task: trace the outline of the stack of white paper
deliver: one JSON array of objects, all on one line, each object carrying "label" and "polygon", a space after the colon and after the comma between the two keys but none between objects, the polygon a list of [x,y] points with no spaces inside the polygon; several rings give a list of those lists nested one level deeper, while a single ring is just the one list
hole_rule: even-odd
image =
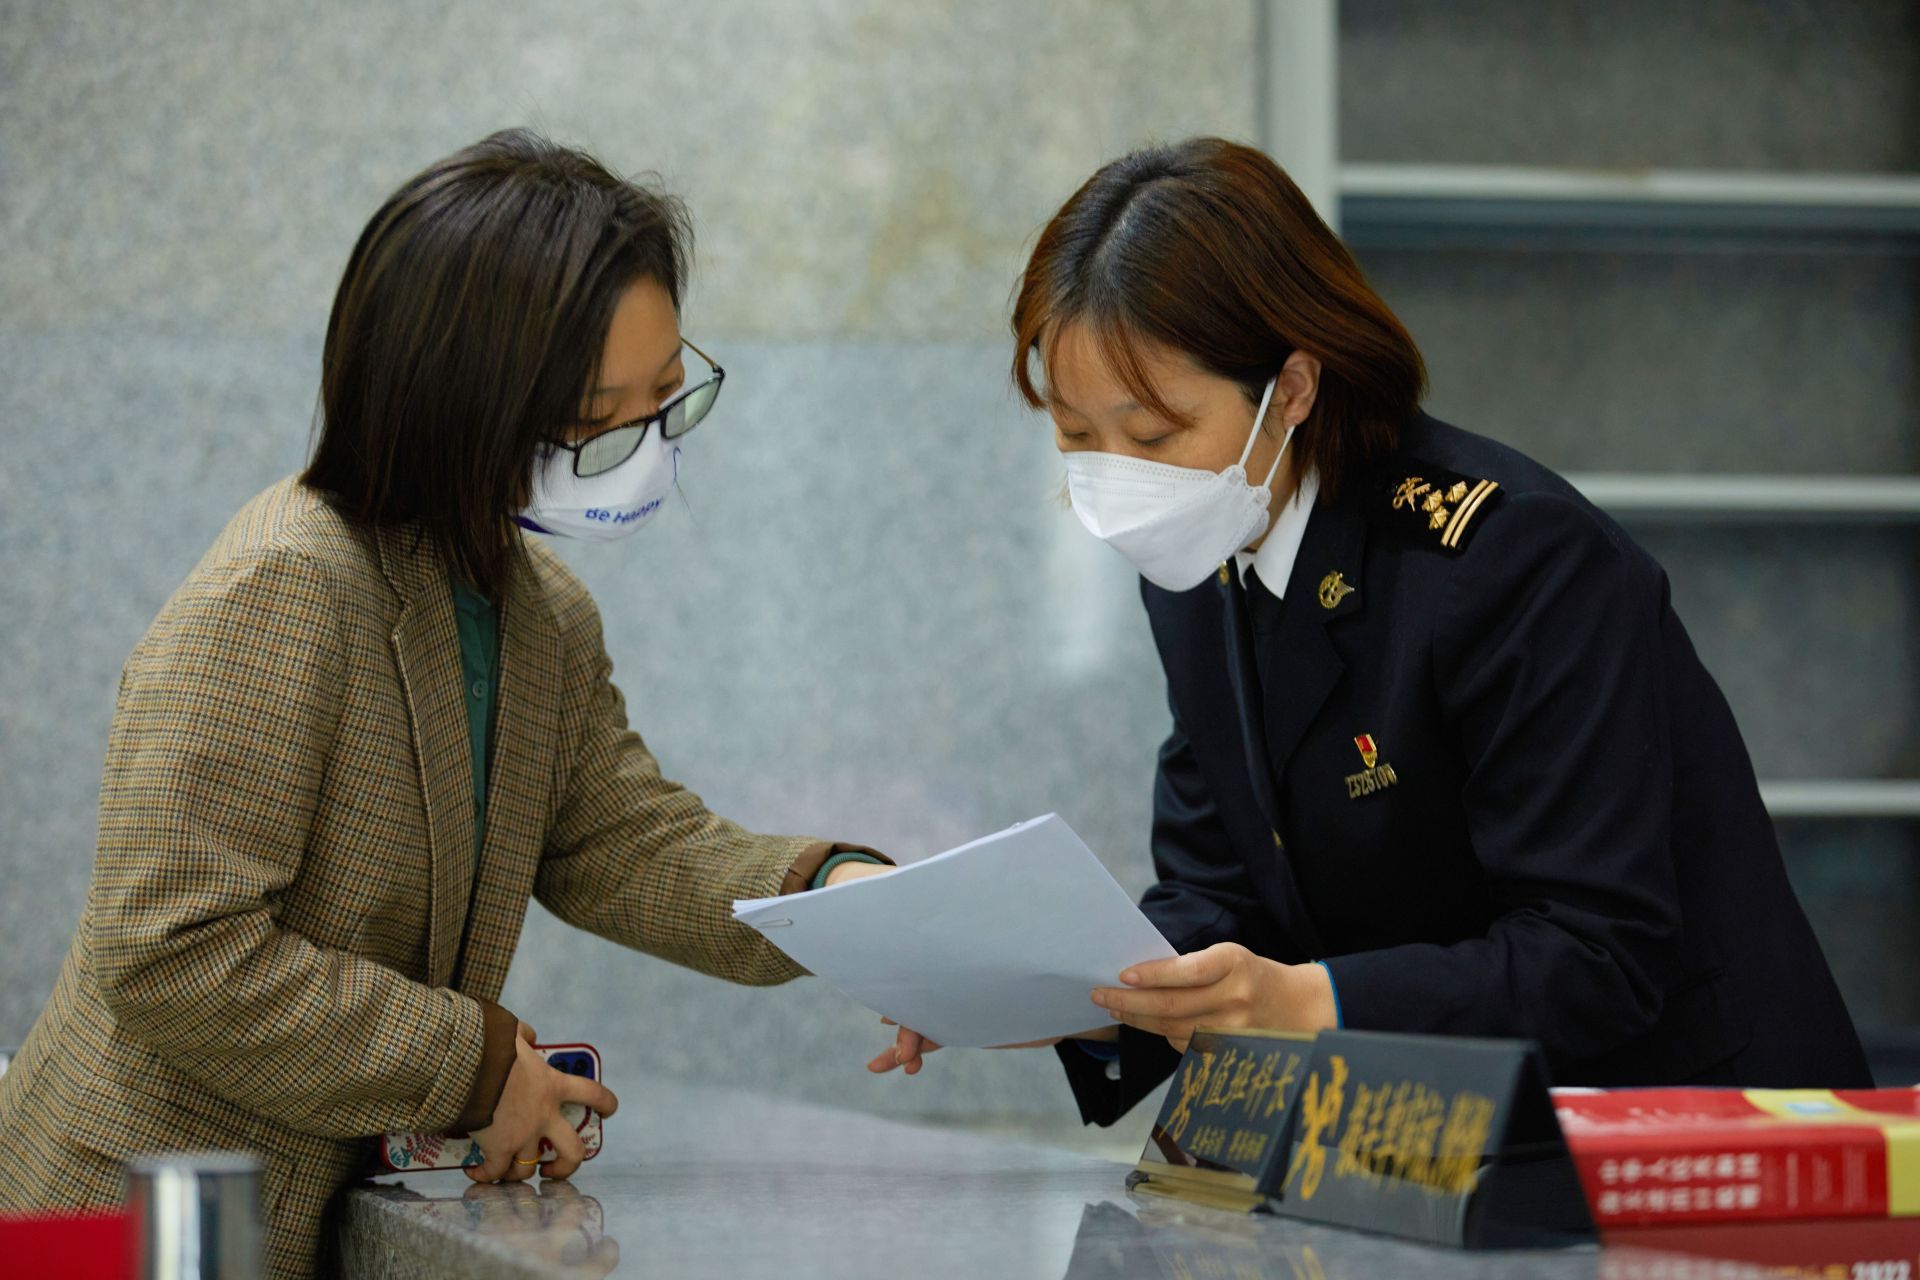
[{"label": "stack of white paper", "polygon": [[735,918],[760,931],[790,957],[855,1000],[946,1046],[989,1046],[1056,1037],[1105,1025],[1109,1016],[1089,998],[1094,986],[1119,986],[1118,975],[1127,966],[1176,954],[1066,822],[1052,813],[881,876],[867,877],[813,892],[735,903]]}]

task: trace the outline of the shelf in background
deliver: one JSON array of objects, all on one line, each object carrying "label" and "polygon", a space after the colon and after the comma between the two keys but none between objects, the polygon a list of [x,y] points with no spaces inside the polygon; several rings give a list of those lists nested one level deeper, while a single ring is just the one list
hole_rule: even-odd
[{"label": "shelf in background", "polygon": [[1773,818],[1875,818],[1920,819],[1920,780],[1821,780],[1762,782],[1760,789],[1765,804]]},{"label": "shelf in background", "polygon": [[1787,520],[1815,523],[1920,523],[1920,476],[1834,476],[1589,473],[1570,475],[1566,478],[1598,507],[1621,519],[1655,519],[1670,522],[1753,522],[1763,520]]},{"label": "shelf in background", "polygon": [[1396,164],[1347,164],[1339,169],[1340,221],[1344,234],[1354,243],[1416,248],[1467,242],[1517,246],[1597,237],[1631,244],[1642,240],[1701,248],[1778,240],[1801,245],[1864,248],[1876,251],[1920,252],[1920,176],[1897,174],[1840,174],[1670,170],[1629,171],[1507,166]]}]

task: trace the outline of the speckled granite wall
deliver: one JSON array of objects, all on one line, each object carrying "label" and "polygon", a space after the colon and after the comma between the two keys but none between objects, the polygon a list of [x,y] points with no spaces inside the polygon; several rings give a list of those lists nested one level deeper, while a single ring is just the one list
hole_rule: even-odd
[{"label": "speckled granite wall", "polygon": [[1253,130],[1252,6],[1244,0],[1068,0],[947,3],[943,0],[652,0],[282,3],[76,0],[0,8],[0,118],[5,120],[7,246],[0,271],[10,327],[128,326],[240,332],[318,332],[353,238],[381,199],[418,167],[498,127],[526,123],[597,151],[618,168],[656,170],[692,203],[703,234],[694,314],[703,331],[781,337],[995,338],[1023,244],[1062,197],[1110,154],[1150,137]]},{"label": "speckled granite wall", "polygon": [[[1165,722],[1156,668],[1129,576],[1051,501],[1059,476],[1043,427],[1015,408],[1005,383],[1004,317],[1013,274],[1044,218],[1105,157],[1151,138],[1253,130],[1252,8],[1242,0],[946,4],[940,0],[654,3],[6,5],[0,23],[0,499],[0,551],[13,596],[0,630],[0,1045],[18,1041],[47,993],[85,892],[101,757],[120,662],[234,507],[302,462],[317,382],[319,337],[341,264],[376,202],[420,165],[499,126],[527,121],[630,170],[655,169],[692,203],[700,234],[687,325],[730,371],[720,415],[690,441],[683,508],[621,548],[567,548],[598,596],[632,713],[669,770],[750,826],[844,835],[916,857],[1051,808],[1065,813],[1135,889],[1149,873],[1142,851],[1153,748]],[[594,1038],[619,1084],[663,1071],[899,1110],[1071,1115],[1052,1055],[945,1055],[932,1079],[871,1081],[860,1066],[884,1041],[877,1024],[823,989],[739,992],[560,927],[535,909],[507,996],[545,1035]]]},{"label": "speckled granite wall", "polygon": [[[157,607],[237,505],[302,461],[325,311],[352,238],[381,195],[423,163],[498,126],[530,121],[630,169],[655,168],[692,201],[702,236],[688,326],[730,369],[721,414],[692,439],[682,506],[627,547],[568,547],[606,613],[609,643],[636,719],[670,772],[749,825],[841,835],[916,856],[1050,808],[1065,814],[1132,889],[1142,887],[1151,756],[1165,721],[1155,661],[1128,574],[1050,501],[1059,476],[1042,431],[1006,391],[1002,334],[1011,274],[1045,215],[1102,159],[1145,138],[1254,128],[1253,7],[1241,1],[756,4],[11,5],[0,6],[0,555],[11,591],[0,638],[0,1044],[18,1041],[46,993],[85,893],[99,768],[117,669]],[[1396,254],[1367,264],[1429,350],[1437,411],[1571,467],[1808,466],[1868,472],[1916,465],[1913,261]],[[1344,45],[1348,146],[1359,157],[1795,162],[1844,134],[1848,164],[1913,163],[1911,40],[1898,6],[1873,6],[1837,58],[1852,71],[1797,101],[1805,145],[1777,153],[1752,140],[1772,117],[1734,92],[1805,38],[1791,25],[1714,55],[1733,103],[1711,128],[1635,111],[1646,73],[1585,26],[1551,35],[1500,21],[1530,7],[1477,5],[1462,26],[1423,11],[1350,3]],[[1914,541],[1904,532],[1651,534],[1702,650],[1723,679],[1764,770],[1790,776],[1915,773]],[[594,1038],[619,1085],[659,1072],[894,1111],[1066,1118],[1072,1105],[1049,1057],[943,1053],[920,1080],[869,1081],[858,1065],[881,1041],[868,1017],[812,985],[736,991],[562,928],[535,909],[507,999],[547,1034]],[[1795,871],[1863,1021],[1920,1021],[1912,967],[1920,869],[1911,826],[1826,824],[1789,830]],[[1544,99],[1572,55],[1487,69],[1487,39],[1600,48],[1579,106],[1507,120],[1513,103]],[[1486,154],[1435,150],[1492,122],[1503,142]],[[1721,106],[1675,98],[1680,121]]]}]

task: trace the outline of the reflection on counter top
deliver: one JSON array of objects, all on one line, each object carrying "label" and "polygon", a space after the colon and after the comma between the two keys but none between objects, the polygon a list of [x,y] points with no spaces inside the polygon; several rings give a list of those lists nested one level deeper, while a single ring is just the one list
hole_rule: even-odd
[{"label": "reflection on counter top", "polygon": [[1385,1280],[1389,1277],[1545,1277],[1549,1280],[1742,1280],[1763,1270],[1639,1249],[1583,1247],[1552,1251],[1460,1252],[1268,1217],[1237,1214],[1127,1196],[1126,1165],[1065,1151],[783,1100],[663,1084],[623,1089],[620,1115],[607,1123],[606,1150],[569,1182],[473,1187],[457,1171],[384,1178],[348,1192],[339,1232],[343,1274],[356,1280],[633,1275],[688,1277],[954,1277],[1189,1280]]},{"label": "reflection on counter top", "polygon": [[508,1185],[469,1184],[455,1194],[424,1194],[403,1186],[382,1186],[356,1193],[341,1235],[343,1273],[356,1276],[483,1276],[600,1277],[612,1274],[621,1259],[617,1241],[606,1234],[604,1207],[569,1181],[534,1181]]}]

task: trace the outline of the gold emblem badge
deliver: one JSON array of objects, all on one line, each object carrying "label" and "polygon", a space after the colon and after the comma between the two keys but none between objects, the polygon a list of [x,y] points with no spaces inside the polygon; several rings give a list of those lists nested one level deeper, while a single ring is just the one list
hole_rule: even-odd
[{"label": "gold emblem badge", "polygon": [[1327,574],[1320,582],[1318,588],[1318,599],[1323,608],[1330,610],[1336,608],[1346,596],[1353,593],[1355,589],[1344,582],[1343,572],[1338,571]]},{"label": "gold emblem badge", "polygon": [[1378,747],[1371,735],[1362,733],[1353,739],[1365,767],[1361,772],[1347,776],[1345,780],[1350,800],[1360,798],[1398,784],[1398,777],[1390,764],[1379,761]]}]

